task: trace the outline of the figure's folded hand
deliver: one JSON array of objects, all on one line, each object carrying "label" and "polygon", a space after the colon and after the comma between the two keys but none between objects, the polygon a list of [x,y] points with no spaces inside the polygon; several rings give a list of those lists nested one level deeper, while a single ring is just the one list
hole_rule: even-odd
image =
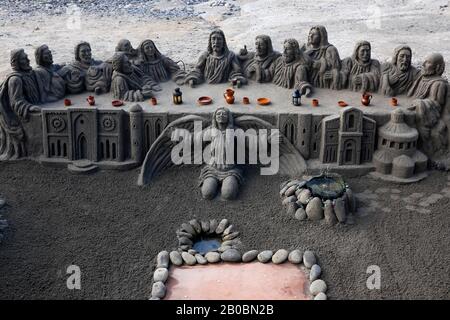
[{"label": "figure's folded hand", "polygon": [[29,112],[34,113],[39,113],[41,112],[41,108],[37,106],[32,106],[29,108]]}]

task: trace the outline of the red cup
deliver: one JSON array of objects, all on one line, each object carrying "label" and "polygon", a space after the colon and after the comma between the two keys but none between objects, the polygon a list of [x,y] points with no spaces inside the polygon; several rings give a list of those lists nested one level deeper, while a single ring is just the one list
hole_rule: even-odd
[{"label": "red cup", "polygon": [[396,107],[394,106],[398,106],[398,100],[397,99],[393,97],[392,99],[391,97],[391,106]]},{"label": "red cup", "polygon": [[157,105],[157,99],[154,97],[152,97],[151,100],[151,104],[153,105]]},{"label": "red cup", "polygon": [[94,96],[88,96],[88,98],[86,99],[89,104],[89,105],[94,106],[95,104],[95,100]]},{"label": "red cup", "polygon": [[72,104],[71,100],[66,98],[65,100],[64,98],[64,105],[67,106],[71,106]]},{"label": "red cup", "polygon": [[319,100],[317,99],[312,99],[312,106],[314,107],[318,107],[319,105]]}]

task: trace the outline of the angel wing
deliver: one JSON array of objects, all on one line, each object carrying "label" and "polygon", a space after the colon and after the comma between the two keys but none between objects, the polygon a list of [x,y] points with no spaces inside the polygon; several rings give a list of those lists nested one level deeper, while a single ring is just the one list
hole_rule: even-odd
[{"label": "angel wing", "polygon": [[[202,123],[202,129],[210,125],[210,120],[200,116],[194,115],[186,115],[170,123],[163,131],[151,146],[145,157],[138,179],[138,185],[146,185],[158,174],[164,170],[172,166],[173,162],[171,156],[172,149],[175,144],[171,139],[172,132],[176,129],[184,129],[192,132],[194,128],[194,122],[201,121]],[[196,164],[196,161],[192,162]]]},{"label": "angel wing", "polygon": [[[300,153],[290,141],[280,132],[283,139],[280,145],[279,174],[291,176],[299,176],[303,175],[307,168],[306,162],[303,157]],[[278,129],[270,123],[266,121],[256,117],[248,115],[244,115],[236,118],[234,120],[235,125],[245,130],[250,129]]]}]

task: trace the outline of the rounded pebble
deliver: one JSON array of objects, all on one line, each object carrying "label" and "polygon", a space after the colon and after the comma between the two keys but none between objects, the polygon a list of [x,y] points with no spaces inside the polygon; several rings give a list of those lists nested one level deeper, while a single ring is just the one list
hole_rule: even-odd
[{"label": "rounded pebble", "polygon": [[324,213],[322,205],[322,200],[318,197],[314,197],[308,204],[306,208],[306,212],[307,216],[310,220],[315,221],[320,220],[324,218]]},{"label": "rounded pebble", "polygon": [[222,234],[228,225],[228,220],[226,219],[222,219],[218,225],[215,231],[217,235],[218,234]]},{"label": "rounded pebble", "polygon": [[270,250],[266,250],[261,252],[260,252],[257,257],[258,259],[261,263],[265,263],[271,260],[272,256],[273,256],[273,252]]},{"label": "rounded pebble", "polygon": [[226,251],[227,250],[231,249],[232,247],[227,245],[225,246],[223,246],[223,245],[216,250],[221,253],[222,253]]},{"label": "rounded pebble", "polygon": [[201,224],[197,221],[199,220],[193,219],[189,221],[189,223],[194,229],[197,234],[201,234],[202,233],[202,229]]},{"label": "rounded pebble", "polygon": [[221,259],[226,262],[240,262],[241,260],[241,255],[239,251],[235,249],[229,249],[227,250],[221,254]]},{"label": "rounded pebble", "polygon": [[208,233],[209,231],[210,226],[210,222],[208,221],[201,221],[200,224],[201,224],[202,232],[204,233]]},{"label": "rounded pebble", "polygon": [[297,203],[296,202],[292,202],[287,205],[287,214],[290,216],[295,216],[295,214],[297,210],[299,207]]},{"label": "rounded pebble", "polygon": [[165,283],[167,279],[169,274],[168,269],[164,268],[160,268],[156,269],[153,275],[153,278],[154,282],[160,282],[158,281]]},{"label": "rounded pebble", "polygon": [[308,250],[304,252],[303,257],[303,262],[306,268],[310,269],[315,263],[316,265],[316,258],[313,252],[309,250]]},{"label": "rounded pebble", "polygon": [[290,252],[288,258],[289,262],[293,263],[294,264],[299,264],[302,262],[303,256],[303,252],[300,250],[297,249]]},{"label": "rounded pebble", "polygon": [[245,262],[250,262],[256,259],[256,258],[258,254],[258,250],[253,250],[246,252],[242,257],[242,261]]},{"label": "rounded pebble", "polygon": [[282,204],[283,206],[287,206],[289,203],[293,203],[294,201],[294,204],[297,200],[297,198],[294,194],[293,196],[288,197],[283,200]]},{"label": "rounded pebble", "polygon": [[195,258],[198,264],[203,265],[207,264],[207,262],[206,258],[202,256],[203,255],[197,253],[196,255],[195,253]]},{"label": "rounded pebble", "polygon": [[220,254],[217,252],[208,252],[205,256],[205,257],[209,263],[216,263],[220,261]]},{"label": "rounded pebble", "polygon": [[299,198],[298,199],[301,203],[305,205],[308,204],[309,200],[311,197],[311,191],[309,189],[305,189],[299,194]]},{"label": "rounded pebble", "polygon": [[345,203],[343,199],[341,198],[339,198],[335,200],[334,209],[335,214],[337,218],[340,223],[344,223],[346,220],[346,212]]},{"label": "rounded pebble", "polygon": [[305,220],[307,219],[307,215],[305,210],[301,207],[299,208],[295,211],[295,216],[294,214],[295,219],[300,220],[300,221]]},{"label": "rounded pebble", "polygon": [[285,195],[287,197],[294,195],[297,188],[297,187],[298,186],[294,185],[290,187],[286,190]]},{"label": "rounded pebble", "polygon": [[287,250],[283,249],[279,249],[281,250],[276,251],[274,255],[272,257],[272,262],[275,264],[279,264],[284,263],[287,259],[289,254]]},{"label": "rounded pebble", "polygon": [[195,265],[197,261],[196,262],[196,258],[193,255],[188,253],[189,252],[183,252],[181,253],[183,261],[188,265]]},{"label": "rounded pebble", "polygon": [[180,266],[183,264],[183,261],[180,253],[176,251],[171,251],[169,257],[170,257],[170,261],[173,265]]},{"label": "rounded pebble", "polygon": [[223,237],[224,242],[225,241],[230,240],[232,240],[238,237],[240,233],[237,231],[232,233],[231,233]]},{"label": "rounded pebble", "polygon": [[161,298],[160,299],[164,297],[166,292],[166,288],[163,282],[155,282],[152,287],[152,294],[151,292],[152,297],[159,298]]},{"label": "rounded pebble", "polygon": [[168,268],[169,266],[169,253],[166,251],[161,251],[157,256],[157,268]]},{"label": "rounded pebble", "polygon": [[235,230],[235,229],[234,225],[230,225],[224,230],[223,235],[226,236],[234,232]]},{"label": "rounded pebble", "polygon": [[314,298],[314,300],[327,300],[327,295],[325,293],[321,292],[319,292]]},{"label": "rounded pebble", "polygon": [[184,237],[179,237],[178,240],[179,245],[188,245],[192,246],[193,244],[192,240],[188,239],[190,238]]},{"label": "rounded pebble", "polygon": [[314,281],[313,281],[310,286],[310,292],[315,296],[322,292],[322,293],[326,293],[327,289],[327,286],[324,280],[319,279]]},{"label": "rounded pebble", "polygon": [[181,226],[181,231],[183,231],[189,233],[194,236],[196,236],[197,233],[196,232],[191,224],[187,223],[183,223]]},{"label": "rounded pebble", "polygon": [[321,267],[319,265],[315,264],[311,267],[310,274],[310,280],[311,282],[315,280],[319,279],[319,278],[321,274]]},{"label": "rounded pebble", "polygon": [[210,225],[208,234],[212,234],[215,233],[216,229],[218,225],[218,224],[217,220],[213,219],[209,221]]},{"label": "rounded pebble", "polygon": [[335,215],[333,207],[332,202],[331,200],[326,200],[324,203],[324,214],[325,220],[328,224],[333,225],[337,223],[338,221]]}]

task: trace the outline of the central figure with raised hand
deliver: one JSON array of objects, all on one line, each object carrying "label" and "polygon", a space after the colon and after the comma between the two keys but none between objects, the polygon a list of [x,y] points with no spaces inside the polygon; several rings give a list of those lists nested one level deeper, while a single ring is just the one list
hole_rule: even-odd
[{"label": "central figure with raised hand", "polygon": [[238,60],[235,54],[228,49],[225,36],[222,30],[217,29],[210,34],[209,39],[208,48],[206,52],[201,55],[194,70],[189,73],[186,78],[186,82],[192,87],[198,84],[205,82],[210,84],[225,83],[234,80],[241,84],[246,84],[247,80],[243,74]]}]

